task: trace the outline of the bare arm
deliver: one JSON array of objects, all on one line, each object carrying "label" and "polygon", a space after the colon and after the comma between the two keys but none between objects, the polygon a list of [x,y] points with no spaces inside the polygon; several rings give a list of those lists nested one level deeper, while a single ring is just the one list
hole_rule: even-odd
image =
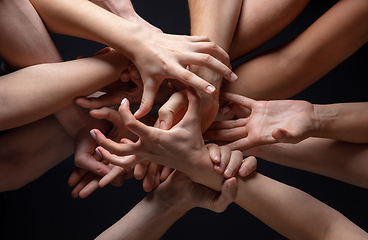
[{"label": "bare arm", "polygon": [[75,97],[90,94],[104,86],[120,78],[121,72],[126,68],[130,61],[120,54],[115,52],[110,53],[86,59],[81,59],[73,61],[60,63],[44,64],[29,67],[1,77],[0,86],[1,91],[0,98],[3,105],[1,115],[4,116],[1,120],[1,129],[7,129],[22,125],[39,119],[55,112],[72,103]]},{"label": "bare arm", "polygon": [[291,97],[316,81],[330,71],[335,67],[360,48],[368,40],[368,5],[367,1],[361,0],[342,0],[337,3],[306,30],[296,38],[280,47],[276,48],[250,60],[238,67],[235,71],[243,81],[238,81],[227,86],[224,91],[236,93],[255,99],[282,99]]},{"label": "bare arm", "polygon": [[[148,159],[155,162],[181,170],[190,176],[193,180],[220,192],[223,176],[214,170],[209,154],[203,143],[200,133],[200,122],[198,116],[200,106],[198,97],[190,90],[188,94],[189,105],[188,110],[182,121],[168,131],[146,126],[135,119],[129,111],[129,103],[125,100],[119,110],[122,120],[128,128],[141,137],[136,143],[126,144],[121,144],[108,140],[99,131],[94,130],[96,140],[102,147],[97,148],[99,153],[107,160],[123,167],[129,167],[141,161]],[[246,179],[238,177],[238,196],[234,202],[289,239],[344,239],[348,236],[355,239],[367,239],[367,234],[362,230],[339,213],[306,193],[268,178],[257,173],[253,173]],[[221,157],[227,156],[242,159],[242,155],[238,150],[221,155]],[[113,154],[109,153],[106,149],[110,150]]]},{"label": "bare arm", "polygon": [[361,187],[368,188],[368,181],[367,176],[368,166],[366,160],[368,152],[368,148],[367,144],[357,144],[338,141],[330,139],[314,138],[309,138],[297,144],[285,144],[281,143],[261,146],[244,151],[244,155],[254,155],[269,161],[283,165],[316,173],[346,182]]}]

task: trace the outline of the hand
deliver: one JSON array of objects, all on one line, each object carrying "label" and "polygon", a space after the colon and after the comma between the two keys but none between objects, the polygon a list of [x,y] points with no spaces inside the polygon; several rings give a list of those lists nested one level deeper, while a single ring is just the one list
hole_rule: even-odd
[{"label": "hand", "polygon": [[226,146],[219,146],[215,144],[206,144],[207,148],[208,148],[211,159],[215,165],[213,166],[218,173],[222,173],[225,178],[229,178],[233,177],[237,173],[241,177],[245,177],[252,173],[252,172],[256,170],[257,166],[257,161],[255,157],[249,157],[243,160],[243,155],[239,150],[232,151]]},{"label": "hand", "polygon": [[194,87],[206,93],[212,94],[216,90],[214,86],[187,69],[187,66],[191,64],[208,67],[210,69],[231,81],[235,81],[237,77],[230,69],[229,58],[226,52],[206,37],[196,36],[180,36],[157,33],[150,31],[146,31],[138,35],[139,39],[145,39],[144,43],[138,44],[135,48],[131,49],[132,53],[130,57],[139,71],[144,87],[140,109],[134,114],[138,119],[148,113],[151,108],[157,91],[162,81],[167,78],[176,79],[186,84]]},{"label": "hand", "polygon": [[313,105],[305,101],[279,100],[281,101],[257,101],[238,95],[230,93],[220,93],[220,99],[232,102],[220,110],[225,115],[235,114],[238,119],[227,121],[213,123],[209,130],[202,136],[207,140],[219,142],[226,142],[228,147],[232,150],[246,150],[253,147],[265,144],[270,144],[279,142],[290,143],[297,143],[312,135],[313,130],[318,129],[315,119]]},{"label": "hand", "polygon": [[201,172],[202,162],[210,161],[207,148],[205,146],[201,135],[200,126],[200,120],[198,117],[200,105],[200,100],[198,95],[194,89],[188,87],[188,96],[189,104],[187,112],[181,121],[175,126],[169,130],[164,130],[147,126],[135,119],[129,110],[129,104],[128,100],[123,101],[119,109],[121,120],[129,129],[140,137],[136,143],[125,144],[123,143],[117,143],[109,139],[105,138],[103,134],[97,129],[93,130],[97,143],[101,146],[96,149],[107,161],[124,168],[129,168],[139,163],[147,160],[182,171],[189,175],[193,180],[201,178]]},{"label": "hand", "polygon": [[[98,97],[79,97],[75,99],[75,103],[85,108],[91,108],[95,109],[97,108],[118,106],[125,97],[133,104],[139,104],[142,97],[143,89],[131,81],[130,80],[125,82],[119,81],[113,83],[100,90],[106,94],[104,94]],[[171,91],[169,84],[165,80],[160,87],[154,103],[159,104],[163,103],[170,97]]]},{"label": "hand", "polygon": [[225,211],[228,205],[234,201],[237,195],[237,180],[233,177],[224,181],[220,193],[202,185],[194,182],[185,174],[176,170],[168,177],[166,181],[159,185],[157,189],[150,193],[147,198],[156,199],[172,206],[188,211],[195,207],[199,207],[208,209],[217,212]]}]

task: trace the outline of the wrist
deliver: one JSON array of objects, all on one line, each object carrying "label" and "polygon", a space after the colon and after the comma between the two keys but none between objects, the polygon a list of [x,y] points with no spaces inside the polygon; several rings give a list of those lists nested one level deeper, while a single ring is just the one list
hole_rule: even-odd
[{"label": "wrist", "polygon": [[175,200],[172,199],[176,197],[174,195],[173,197],[167,196],[166,198],[162,198],[162,196],[158,197],[154,190],[154,192],[152,192],[148,195],[139,203],[140,207],[140,208],[153,214],[153,215],[158,214],[163,218],[167,219],[167,215],[168,216],[175,221],[184,215],[190,210],[194,207],[190,207],[192,206],[177,204],[179,203]]},{"label": "wrist", "polygon": [[334,110],[336,109],[329,107],[332,105],[320,105],[314,104],[314,123],[315,129],[312,135],[312,137],[319,137],[323,138],[329,136],[328,132],[332,130],[335,121],[338,115],[338,112]]}]

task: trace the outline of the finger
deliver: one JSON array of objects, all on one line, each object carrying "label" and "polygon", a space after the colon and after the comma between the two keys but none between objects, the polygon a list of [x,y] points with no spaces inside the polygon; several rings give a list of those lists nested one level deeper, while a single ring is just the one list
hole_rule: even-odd
[{"label": "finger", "polygon": [[231,152],[229,148],[225,146],[221,146],[223,147],[220,147],[221,157],[221,161],[220,163],[215,165],[215,170],[219,173],[224,173],[225,170],[229,163],[231,156]]},{"label": "finger", "polygon": [[134,113],[134,116],[138,119],[144,116],[149,113],[149,112],[152,108],[155,98],[157,92],[159,88],[159,84],[155,85],[156,84],[146,83],[144,86],[141,102],[139,109]]},{"label": "finger", "polygon": [[[117,143],[107,138],[97,129],[93,129],[92,131],[91,129],[91,134],[96,141],[98,145],[99,145],[108,150],[103,151],[106,153],[108,151],[112,153],[117,154],[121,156],[131,155],[135,153],[138,149],[137,150],[137,145],[136,143],[128,144],[123,144]],[[101,147],[97,147],[95,151],[98,154],[102,157],[102,155],[100,151]],[[103,175],[105,175],[109,172],[107,172]]]},{"label": "finger", "polygon": [[161,129],[168,130],[182,118],[187,109],[188,104],[186,92],[175,92],[170,98],[159,110],[158,113],[159,128]]},{"label": "finger", "polygon": [[[155,134],[155,131],[161,131],[159,129],[147,126],[143,123],[137,120],[132,114],[129,109],[129,101],[125,98],[122,102],[121,106],[119,108],[119,113],[121,116],[122,121],[127,128],[140,137],[146,137],[151,134]],[[129,145],[134,145],[132,144],[126,144]]]},{"label": "finger", "polygon": [[239,139],[239,140],[227,143],[225,146],[229,147],[232,151],[237,150],[243,151],[251,148],[256,146],[258,145],[252,142],[247,138],[241,138],[243,139]]},{"label": "finger", "polygon": [[142,180],[145,176],[147,172],[148,166],[148,165],[143,163],[139,163],[135,166],[134,171],[134,177],[138,180]]},{"label": "finger", "polygon": [[216,212],[221,212],[225,211],[229,204],[230,204],[236,199],[237,195],[238,186],[237,185],[237,181],[235,177],[233,177],[226,180],[225,181],[222,186],[220,195],[216,201],[214,201],[213,206],[211,209]]},{"label": "finger", "polygon": [[118,166],[113,166],[115,167],[99,181],[99,187],[103,187],[110,183],[120,175],[124,175],[126,171],[125,169]]},{"label": "finger", "polygon": [[173,170],[172,168],[165,166],[164,166],[161,173],[160,180],[162,182],[164,182],[166,180]]},{"label": "finger", "polygon": [[139,160],[136,155],[125,156],[123,157],[112,154],[108,151],[105,149],[101,147],[98,147],[98,151],[100,152],[104,159],[115,165],[128,169],[135,165],[139,163]]},{"label": "finger", "polygon": [[91,110],[90,113],[91,116],[97,119],[104,119],[114,124],[115,125],[119,125],[120,121],[121,123],[121,118],[119,113],[117,111],[107,107],[104,107],[100,109]]},{"label": "finger", "polygon": [[114,49],[110,47],[106,47],[98,51],[93,55],[96,56],[111,52],[111,51]]},{"label": "finger", "polygon": [[143,89],[144,87],[141,76],[140,75],[138,70],[134,64],[132,64],[128,66],[128,71],[131,79],[139,88]]},{"label": "finger", "polygon": [[255,157],[251,156],[243,160],[243,162],[238,172],[239,176],[244,177],[248,176],[250,174],[254,171],[256,170],[257,166],[257,159]]},{"label": "finger", "polygon": [[219,74],[226,79],[232,82],[236,81],[239,77],[227,66],[225,64],[209,54],[197,53],[184,54],[182,53],[181,55],[183,59],[181,62],[182,66],[185,66],[191,64],[191,65],[204,66]]},{"label": "finger", "polygon": [[154,163],[151,162],[148,167],[147,172],[143,180],[143,189],[147,192],[151,192],[155,185],[156,174],[158,169],[158,164]]},{"label": "finger", "polygon": [[225,141],[233,141],[248,137],[248,130],[247,128],[243,126],[244,127],[239,127],[227,129],[215,130],[210,130],[206,131],[203,135],[203,138],[207,140],[215,140],[220,141],[218,140]]},{"label": "finger", "polygon": [[233,177],[240,167],[242,163],[243,159],[243,157],[242,152],[238,151],[232,151],[231,153],[230,160],[223,175],[224,175],[225,178],[228,178]]},{"label": "finger", "polygon": [[189,45],[189,50],[193,51],[191,52],[196,52],[205,54],[209,54],[217,59],[223,63],[230,69],[231,69],[230,59],[229,56],[226,51],[216,44],[217,43],[204,41],[202,42],[196,42]]},{"label": "finger", "polygon": [[187,124],[193,126],[191,127],[195,127],[200,128],[195,130],[196,131],[200,131],[201,133],[200,124],[200,118],[197,116],[200,116],[200,109],[201,99],[197,91],[191,87],[188,87],[187,91],[188,101],[188,109],[184,116],[182,120],[179,124],[184,125],[182,124]]},{"label": "finger", "polygon": [[236,103],[231,103],[231,102],[223,106],[219,111],[224,115],[234,115],[238,118],[246,118],[250,116],[251,112],[251,110],[240,105]]},{"label": "finger", "polygon": [[178,65],[178,67],[173,69],[169,72],[168,73],[172,79],[173,78],[177,79],[180,81],[185,84],[193,87],[205,93],[209,94],[213,94],[216,90],[216,88],[212,85],[192,72],[183,68],[183,67]]},{"label": "finger", "polygon": [[86,170],[94,173],[98,175],[103,176],[107,174],[110,170],[106,165],[100,162],[101,158],[101,156],[97,153],[95,152],[92,156],[90,155],[85,155],[85,157],[83,157],[79,156],[77,160],[77,158],[75,158],[75,165],[80,168],[86,169]]},{"label": "finger", "polygon": [[210,157],[213,162],[217,164],[220,164],[221,162],[221,151],[219,146],[215,144],[209,143],[211,144],[207,144],[206,146],[209,152]]},{"label": "finger", "polygon": [[126,70],[122,72],[120,78],[121,81],[124,82],[128,82],[130,79],[131,78],[130,75],[129,71]]},{"label": "finger", "polygon": [[88,171],[84,169],[80,168],[77,167],[70,176],[68,180],[68,185],[71,187],[77,184],[83,177]]},{"label": "finger", "polygon": [[248,119],[244,118],[239,118],[241,119],[231,120],[217,121],[211,124],[211,126],[207,129],[212,130],[216,130],[229,129],[241,127],[245,127],[247,125],[248,121]]},{"label": "finger", "polygon": [[239,95],[231,93],[225,92],[220,92],[219,98],[226,101],[230,101],[231,102],[236,103],[251,110],[252,108],[253,103],[257,102],[256,101],[252,99]]},{"label": "finger", "polygon": [[77,183],[73,189],[71,194],[73,198],[74,198],[78,197],[80,192],[87,184],[93,180],[96,175],[97,174],[91,173],[93,172],[89,172],[85,174],[81,180]]},{"label": "finger", "polygon": [[79,192],[79,197],[81,198],[85,198],[91,194],[92,193],[99,188],[99,182],[102,177],[97,175],[95,175],[93,179]]}]

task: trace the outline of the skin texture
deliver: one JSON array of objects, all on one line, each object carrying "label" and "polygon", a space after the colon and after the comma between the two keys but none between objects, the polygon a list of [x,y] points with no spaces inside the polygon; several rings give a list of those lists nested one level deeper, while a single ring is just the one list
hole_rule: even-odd
[{"label": "skin texture", "polygon": [[[221,188],[223,177],[216,172],[213,168],[209,167],[212,163],[208,151],[204,145],[198,130],[201,125],[197,117],[200,106],[199,97],[191,88],[188,92],[188,111],[180,122],[170,130],[165,130],[149,127],[137,121],[129,111],[128,101],[124,101],[118,110],[126,126],[141,138],[135,143],[116,143],[106,138],[97,130],[93,130],[97,143],[102,146],[97,148],[98,152],[107,160],[123,167],[128,167],[148,158],[152,161],[179,169],[187,174],[193,181],[198,182],[219,191]],[[302,191],[275,181],[255,172],[245,179],[237,176],[238,184],[238,195],[234,202],[289,239],[343,239],[349,236],[358,239],[367,239],[367,234],[341,214]],[[220,157],[229,157],[242,158],[242,154],[238,151],[230,151]]]}]

